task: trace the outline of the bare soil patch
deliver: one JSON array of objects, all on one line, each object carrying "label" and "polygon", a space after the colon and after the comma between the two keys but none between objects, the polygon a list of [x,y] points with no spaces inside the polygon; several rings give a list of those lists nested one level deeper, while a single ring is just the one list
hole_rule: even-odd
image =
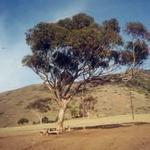
[{"label": "bare soil patch", "polygon": [[135,124],[133,125],[124,127],[110,128],[91,129],[74,131],[67,133],[65,133],[60,135],[40,136],[42,135],[35,133],[37,134],[22,135],[3,137],[0,138],[0,150],[150,150],[150,125],[148,124]]}]

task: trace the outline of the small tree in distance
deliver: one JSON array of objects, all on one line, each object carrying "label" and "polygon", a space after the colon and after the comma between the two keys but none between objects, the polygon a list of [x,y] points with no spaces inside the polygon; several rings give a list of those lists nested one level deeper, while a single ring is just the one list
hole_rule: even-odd
[{"label": "small tree in distance", "polygon": [[44,83],[48,88],[54,95],[54,99],[57,103],[59,107],[58,120],[58,130],[62,132],[64,116],[67,106],[72,99],[73,96],[83,88],[85,84],[95,79],[99,78],[103,78],[103,75],[111,73],[113,71],[121,65],[126,65],[132,60],[127,60],[126,53],[131,54],[128,51],[124,50],[122,55],[123,43],[122,38],[120,34],[120,29],[118,21],[116,19],[112,19],[105,21],[101,24],[97,24],[94,19],[94,18],[83,13],[80,13],[70,18],[66,18],[55,23],[40,23],[35,26],[31,29],[27,31],[26,36],[26,40],[31,49],[32,53],[33,54],[25,56],[23,60],[23,64],[31,68],[44,82]]},{"label": "small tree in distance", "polygon": [[[140,65],[143,64],[143,61],[146,60],[149,54],[149,47],[150,37],[150,33],[142,23],[138,22],[130,22],[126,24],[125,33],[130,36],[129,39],[129,40],[125,45],[125,46],[127,50],[124,54],[125,54],[124,56],[126,57],[124,63],[126,63],[128,66],[128,72],[132,71],[131,72],[131,76],[130,81],[134,79],[135,75],[137,72]],[[129,94],[130,96],[130,104],[132,112],[132,115],[133,121],[135,117],[134,112],[133,96],[131,91],[131,89]]]},{"label": "small tree in distance", "polygon": [[95,106],[97,102],[96,98],[93,97],[93,96],[90,96],[86,97],[83,99],[82,100],[79,107],[79,112],[80,116],[85,117],[89,117],[90,116],[90,112],[93,111],[94,111]]},{"label": "small tree in distance", "polygon": [[128,66],[132,73],[132,77],[133,77],[137,67],[138,70],[138,68],[142,63],[143,65],[143,61],[146,60],[149,54],[149,47],[150,37],[150,33],[147,29],[142,23],[138,22],[130,22],[126,24],[125,31],[126,34],[129,35],[128,39],[130,40],[125,43],[125,46],[126,50],[123,54],[127,53],[125,57],[125,54],[123,58],[126,57],[125,59],[124,63],[128,64]]},{"label": "small tree in distance", "polygon": [[42,116],[42,114],[47,112],[52,109],[50,109],[51,99],[50,98],[46,98],[44,99],[39,99],[29,104],[26,108],[31,110],[38,116],[40,124],[41,123],[42,123],[43,114]]}]

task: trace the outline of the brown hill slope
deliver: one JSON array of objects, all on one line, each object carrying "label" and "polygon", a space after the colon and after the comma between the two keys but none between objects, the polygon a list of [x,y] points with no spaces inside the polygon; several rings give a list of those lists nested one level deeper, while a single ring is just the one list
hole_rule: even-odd
[{"label": "brown hill slope", "polygon": [[[131,113],[130,104],[130,95],[129,97],[130,90],[132,91],[132,95],[134,104],[134,109],[135,113],[141,114],[144,113],[150,113],[150,96],[149,92],[150,86],[150,75],[149,73],[141,72],[132,82],[125,84],[121,83],[113,84],[107,84],[102,86],[100,85],[93,87],[89,87],[85,93],[84,94],[85,97],[90,96],[92,96],[97,99],[97,103],[94,111],[92,112],[90,117],[99,117],[117,115],[129,114]],[[33,111],[27,108],[27,106],[31,103],[39,99],[44,99],[52,96],[50,92],[42,85],[33,85],[26,87],[12,91],[6,92],[0,94],[0,127],[12,126],[16,126],[19,119],[22,118],[26,118],[29,120],[29,124],[33,124],[33,121],[37,122],[39,119],[37,115],[38,114]],[[81,98],[81,93],[77,93],[79,94],[73,99],[76,99],[70,106],[66,114],[66,119],[69,119],[71,117],[70,113],[71,109],[75,109],[77,110],[74,110],[78,112],[78,108]],[[55,103],[50,106],[51,110],[47,113],[43,114],[43,116],[47,116],[50,120],[55,120],[55,119],[57,115],[57,108]]]}]

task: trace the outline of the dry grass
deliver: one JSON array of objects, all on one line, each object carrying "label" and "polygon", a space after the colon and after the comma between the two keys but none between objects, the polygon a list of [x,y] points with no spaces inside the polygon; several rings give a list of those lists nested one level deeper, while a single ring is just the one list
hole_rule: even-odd
[{"label": "dry grass", "polygon": [[[106,121],[111,123],[113,122],[121,122],[123,121],[124,125],[120,124],[115,124],[107,125],[107,129],[103,124],[100,128],[94,129],[90,129],[73,131],[59,135],[42,136],[38,133],[40,128],[48,126],[52,126],[52,124],[50,125],[38,126],[40,125],[19,127],[14,128],[0,129],[0,149],[3,150],[59,150],[96,150],[149,150],[150,148],[150,125],[145,123],[140,123],[142,121],[149,120],[150,116],[140,115],[135,118],[140,121],[135,123],[126,123],[126,121],[131,121],[130,116],[122,116],[105,118],[97,120],[82,120],[82,123],[90,125],[94,123],[103,122],[103,123]],[[69,122],[74,126],[79,125],[80,120],[72,121]],[[125,119],[124,122],[123,118]]]},{"label": "dry grass", "polygon": [[[56,123],[46,124],[42,124],[32,125],[33,121],[38,121],[36,114],[26,108],[30,103],[39,99],[42,98],[52,97],[52,95],[44,86],[40,85],[34,85],[23,88],[13,91],[6,92],[0,94],[0,127],[6,127],[4,128],[0,128],[0,149],[5,150],[21,150],[19,149],[28,150],[44,150],[60,150],[58,149],[67,150],[88,150],[86,149],[93,150],[109,150],[149,150],[150,148],[150,124],[150,96],[147,90],[144,88],[133,86],[128,87],[123,84],[107,84],[107,85],[90,88],[86,91],[84,96],[92,96],[97,98],[98,102],[95,109],[91,114],[89,118],[70,119],[70,109],[66,113],[64,125],[66,127],[70,126],[72,130],[70,133],[66,133],[59,136],[49,135],[51,136],[40,136],[39,132],[45,128],[52,128],[56,127]],[[52,104],[51,111],[46,114],[43,114],[43,116],[48,116],[50,120],[55,120],[57,113],[57,108],[56,104]],[[129,92],[131,91],[133,99],[135,116],[135,120],[132,120],[130,105],[130,101]],[[27,118],[30,121],[28,125],[18,126],[17,121],[23,117]],[[77,93],[79,94],[74,98],[74,105],[78,106],[81,98],[81,93]],[[85,126],[87,129],[85,130],[74,131],[73,129],[85,129]],[[144,84],[150,81],[148,76]],[[87,130],[89,128],[96,128],[98,129],[93,129]],[[149,86],[146,87],[149,89]]]},{"label": "dry grass", "polygon": [[[64,122],[64,127],[66,127],[71,126],[69,127],[73,129],[78,128],[84,128],[97,127],[109,125],[121,125],[127,123],[142,123],[140,122],[146,123],[150,123],[150,114],[140,114],[135,116],[135,120],[133,120],[131,115],[122,115],[110,117],[97,118],[93,119],[84,118],[68,120]],[[56,127],[56,123],[49,123],[51,124],[46,124],[30,125],[26,125],[18,127],[14,127],[0,128],[0,137],[12,136],[17,135],[24,135],[34,133],[39,133],[42,129],[47,128],[54,128]]]}]

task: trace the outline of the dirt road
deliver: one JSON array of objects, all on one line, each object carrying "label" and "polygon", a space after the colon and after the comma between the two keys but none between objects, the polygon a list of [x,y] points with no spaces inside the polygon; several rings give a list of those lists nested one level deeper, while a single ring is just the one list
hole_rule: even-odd
[{"label": "dirt road", "polygon": [[112,128],[106,129],[92,129],[84,130],[72,131],[72,132],[59,135],[42,136],[38,134],[22,135],[7,137],[1,137],[0,140],[0,150],[150,150],[150,124],[143,124],[141,125],[133,125],[125,127]]}]

